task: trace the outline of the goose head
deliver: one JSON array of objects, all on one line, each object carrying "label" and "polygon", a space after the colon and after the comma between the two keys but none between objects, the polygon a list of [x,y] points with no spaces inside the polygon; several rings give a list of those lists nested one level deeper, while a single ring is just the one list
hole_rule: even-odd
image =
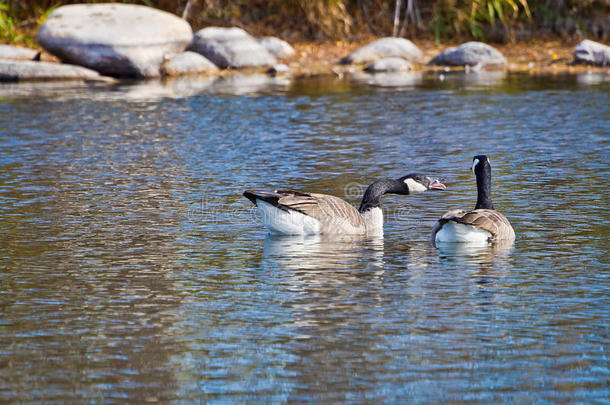
[{"label": "goose head", "polygon": [[486,174],[491,172],[491,167],[489,158],[485,155],[477,155],[473,157],[472,172],[478,177]]},{"label": "goose head", "polygon": [[443,190],[447,187],[437,179],[434,179],[422,174],[412,173],[397,179],[381,179],[376,181],[369,186],[365,192],[359,210],[362,213],[372,208],[379,207],[381,197],[387,193],[403,195],[418,194],[428,190]]},{"label": "goose head", "polygon": [[405,192],[399,194],[416,194],[424,192],[428,190],[445,190],[446,186],[438,179],[429,177],[425,175],[416,173],[412,173],[398,179],[404,184],[405,188]]}]

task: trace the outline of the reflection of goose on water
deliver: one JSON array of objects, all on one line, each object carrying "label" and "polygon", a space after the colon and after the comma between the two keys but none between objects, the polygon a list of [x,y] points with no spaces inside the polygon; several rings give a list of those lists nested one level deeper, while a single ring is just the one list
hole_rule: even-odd
[{"label": "reflection of goose on water", "polygon": [[420,72],[382,72],[373,74],[365,73],[356,73],[352,76],[356,81],[363,82],[371,86],[378,87],[385,87],[398,88],[413,87],[419,85],[423,80],[423,74]]},{"label": "reflection of goose on water", "polygon": [[327,238],[322,235],[313,235],[309,236],[299,235],[268,235],[264,242],[263,259],[272,260],[286,270],[300,271],[305,270],[324,273],[331,269],[342,270],[356,270],[362,268],[378,270],[383,264],[384,245],[382,237],[343,236]]},{"label": "reflection of goose on water", "polygon": [[453,243],[438,243],[438,251],[442,261],[449,261],[464,264],[480,265],[482,266],[491,264],[496,261],[504,263],[512,251],[513,245],[512,241],[502,240],[493,244],[489,244]]},{"label": "reflection of goose on water", "polygon": [[273,192],[264,191],[246,190],[243,195],[257,206],[262,216],[264,224],[270,233],[289,235],[325,234],[344,235],[383,235],[383,215],[380,205],[380,200],[383,195],[388,193],[404,195],[415,194],[430,190],[444,190],[445,186],[437,180],[420,174],[410,174],[398,179],[385,179],[377,180],[368,187],[364,195],[359,210],[340,198],[325,194],[307,193],[290,190],[277,190]]},{"label": "reflection of goose on water", "polygon": [[377,302],[376,288],[383,289],[382,282],[385,269],[383,237],[340,236],[306,235],[268,235],[265,239],[261,267],[264,271],[258,273],[257,277],[270,277],[268,283],[278,289],[276,297],[280,297],[282,308],[289,311],[293,324],[297,329],[300,342],[308,342],[308,338],[313,334],[324,333],[324,330],[342,328],[354,320],[350,315],[369,308]]},{"label": "reflection of goose on water", "polygon": [[432,232],[432,241],[436,244],[446,242],[488,243],[503,240],[512,242],[515,238],[514,230],[506,217],[501,213],[495,210],[491,200],[491,165],[486,155],[478,155],[473,158],[472,170],[476,175],[478,196],[475,209],[471,211],[452,210],[444,214],[435,225]]}]

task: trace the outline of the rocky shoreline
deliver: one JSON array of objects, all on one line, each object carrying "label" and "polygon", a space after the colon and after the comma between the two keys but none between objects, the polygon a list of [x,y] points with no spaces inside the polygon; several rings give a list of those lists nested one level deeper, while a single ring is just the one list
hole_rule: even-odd
[{"label": "rocky shoreline", "polygon": [[494,47],[481,42],[469,42],[449,47],[423,41],[417,44],[407,39],[391,37],[373,39],[356,43],[339,42],[290,44],[276,37],[255,38],[241,28],[207,27],[194,33],[185,21],[172,14],[145,6],[111,3],[107,4],[82,4],[63,6],[56,9],[40,27],[37,34],[42,50],[29,49],[0,44],[0,82],[51,80],[90,80],[111,81],[122,78],[146,79],[167,76],[201,75],[206,76],[223,76],[238,73],[263,73],[295,77],[366,72],[370,74],[433,70],[458,70],[475,71],[491,69],[508,71],[549,72],[567,72],[600,69],[607,72],[610,67],[610,46],[584,39],[577,45],[544,42],[531,46],[527,44]]}]

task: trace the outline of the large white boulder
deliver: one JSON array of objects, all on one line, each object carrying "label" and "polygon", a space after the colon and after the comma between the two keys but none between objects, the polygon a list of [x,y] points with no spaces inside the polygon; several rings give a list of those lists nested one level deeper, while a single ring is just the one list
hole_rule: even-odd
[{"label": "large white boulder", "polygon": [[403,38],[387,37],[372,42],[360,48],[341,60],[342,64],[362,64],[371,62],[380,59],[392,57],[397,57],[405,59],[412,62],[418,62],[422,57],[422,52],[414,43],[409,40]]},{"label": "large white boulder", "polygon": [[589,40],[584,40],[576,46],[574,53],[574,62],[579,63],[603,66],[607,66],[610,65],[610,46],[607,46],[600,43]]},{"label": "large white boulder", "polygon": [[113,3],[105,4],[80,4],[63,6],[53,11],[38,30],[37,38],[43,48],[63,61],[87,67],[106,75],[136,77],[154,77],[160,75],[159,68],[165,57],[181,52],[187,47],[192,38],[192,31],[189,24],[175,15],[145,6]]},{"label": "large white boulder", "polygon": [[198,31],[194,36],[189,50],[197,52],[201,54],[221,68],[234,68],[263,67],[272,66],[277,63],[276,58],[267,51],[257,40],[242,29],[235,27],[231,28],[215,27],[208,27]]},{"label": "large white boulder", "polygon": [[506,64],[506,59],[498,50],[484,43],[472,41],[463,44],[458,47],[454,47],[448,48],[431,60],[429,64],[445,66],[473,66],[482,65],[480,66],[491,65],[502,66]]}]

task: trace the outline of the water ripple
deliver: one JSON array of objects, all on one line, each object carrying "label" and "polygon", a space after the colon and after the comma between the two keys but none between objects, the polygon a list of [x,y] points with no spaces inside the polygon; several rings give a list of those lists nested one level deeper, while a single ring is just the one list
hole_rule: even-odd
[{"label": "water ripple", "polygon": [[[215,83],[206,80],[94,87],[71,84],[16,84],[0,86],[0,219],[2,223],[0,289],[0,400],[7,402],[318,402],[501,403],[558,402],[603,403],[608,396],[608,234],[607,193],[603,192],[608,173],[608,81],[600,77],[497,75],[421,75],[388,88],[390,78],[298,81],[291,83],[257,77]],[[398,177],[416,170],[445,178],[447,192],[384,197],[385,237],[381,239],[280,238],[267,236],[254,208],[240,195],[244,189],[284,187],[331,193],[358,205],[358,191],[379,177]],[[432,223],[447,209],[473,207],[477,188],[469,168],[472,155],[489,153],[493,167],[495,204],[510,218],[518,235],[514,246],[471,249],[431,247],[427,242]]]}]

